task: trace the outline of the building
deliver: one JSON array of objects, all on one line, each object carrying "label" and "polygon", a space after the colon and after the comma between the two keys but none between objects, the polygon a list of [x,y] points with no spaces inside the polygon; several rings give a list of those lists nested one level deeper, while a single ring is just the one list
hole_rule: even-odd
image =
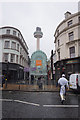
[{"label": "building", "polygon": [[4,75],[8,76],[8,81],[6,82],[20,82],[18,81],[23,80],[27,77],[28,77],[28,73],[25,71],[24,73],[24,68],[25,68],[29,67],[28,62],[28,57],[29,59],[28,52],[28,47],[20,31],[17,29],[13,27],[3,27],[1,28],[0,29],[0,65],[1,69],[0,74],[6,74]]},{"label": "building", "polygon": [[37,51],[36,51],[32,54],[31,58],[31,62],[30,69],[31,67],[30,75],[33,76],[35,77],[33,78],[37,78],[41,76],[44,76],[45,80],[47,77],[47,57],[45,53],[43,51],[39,50]]},{"label": "building", "polygon": [[34,80],[35,79],[33,78],[38,79],[38,77],[44,76],[45,80],[47,77],[47,58],[46,54],[42,51],[40,49],[40,38],[42,38],[43,34],[41,31],[41,29],[42,28],[38,27],[36,28],[36,32],[34,32],[34,37],[37,38],[37,50],[34,52],[33,53],[31,57],[30,71],[31,81],[32,84]]},{"label": "building", "polygon": [[65,73],[67,78],[69,78],[70,74],[75,73],[80,73],[80,33],[79,35],[80,27],[80,12],[73,14],[69,13],[71,12],[66,12],[65,14],[65,18],[57,27],[55,31],[54,38],[55,36],[55,42],[54,40],[55,46],[54,56],[55,62],[54,60],[55,70],[55,78],[57,79],[62,75],[60,74]]}]

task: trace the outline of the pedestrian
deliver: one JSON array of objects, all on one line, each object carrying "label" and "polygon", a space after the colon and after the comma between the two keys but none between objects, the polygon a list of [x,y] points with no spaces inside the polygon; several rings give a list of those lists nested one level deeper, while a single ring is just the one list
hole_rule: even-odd
[{"label": "pedestrian", "polygon": [[62,74],[62,77],[58,80],[58,84],[60,88],[60,93],[61,101],[62,105],[65,99],[66,91],[66,86],[69,90],[68,80],[65,78],[65,74]]},{"label": "pedestrian", "polygon": [[39,89],[42,89],[42,80],[40,76],[38,79],[38,83]]}]

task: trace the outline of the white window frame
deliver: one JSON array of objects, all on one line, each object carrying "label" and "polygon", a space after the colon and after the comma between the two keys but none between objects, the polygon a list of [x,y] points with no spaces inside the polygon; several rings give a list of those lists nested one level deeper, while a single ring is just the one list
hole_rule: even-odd
[{"label": "white window frame", "polygon": [[[10,41],[5,41],[4,46],[4,48],[10,48]],[[9,44],[8,45],[8,43],[9,43]]]},{"label": "white window frame", "polygon": [[[10,53],[3,53],[3,60],[4,62],[8,62],[9,54]],[[6,57],[6,55],[7,55],[7,56]]]},{"label": "white window frame", "polygon": [[11,54],[11,60],[10,60],[13,64],[15,61],[15,54]]},{"label": "white window frame", "polygon": [[10,29],[7,29],[6,32],[6,34],[10,34]]},{"label": "white window frame", "polygon": [[11,46],[12,49],[16,50],[16,42],[12,41]]},{"label": "white window frame", "polygon": [[19,51],[19,44],[17,44],[17,51]]},{"label": "white window frame", "polygon": [[17,31],[13,30],[13,35],[16,36],[16,32]]},{"label": "white window frame", "polygon": [[[74,58],[75,56],[75,46],[73,46],[69,48],[70,58]],[[72,49],[74,50],[71,50]]]},{"label": "white window frame", "polygon": [[71,20],[68,22],[68,26],[71,26],[73,24],[73,20]]},{"label": "white window frame", "polygon": [[73,32],[68,33],[69,37],[69,41],[75,40],[74,39],[74,32],[72,31]]}]

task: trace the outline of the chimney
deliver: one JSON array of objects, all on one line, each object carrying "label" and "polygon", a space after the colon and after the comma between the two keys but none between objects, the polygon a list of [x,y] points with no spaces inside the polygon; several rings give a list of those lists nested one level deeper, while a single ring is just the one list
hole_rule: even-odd
[{"label": "chimney", "polygon": [[64,15],[65,15],[65,19],[66,19],[71,16],[71,13],[67,11]]}]

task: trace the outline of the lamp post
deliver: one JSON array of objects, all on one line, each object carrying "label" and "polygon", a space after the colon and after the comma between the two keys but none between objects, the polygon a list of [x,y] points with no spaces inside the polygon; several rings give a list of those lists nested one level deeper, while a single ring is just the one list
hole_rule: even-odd
[{"label": "lamp post", "polygon": [[9,62],[7,62],[6,66],[7,64],[6,68],[7,66],[7,75],[5,81],[5,88],[7,88],[7,84],[8,76],[9,66]]},{"label": "lamp post", "polygon": [[51,52],[51,75],[52,75],[51,79],[53,80],[53,49]]}]

